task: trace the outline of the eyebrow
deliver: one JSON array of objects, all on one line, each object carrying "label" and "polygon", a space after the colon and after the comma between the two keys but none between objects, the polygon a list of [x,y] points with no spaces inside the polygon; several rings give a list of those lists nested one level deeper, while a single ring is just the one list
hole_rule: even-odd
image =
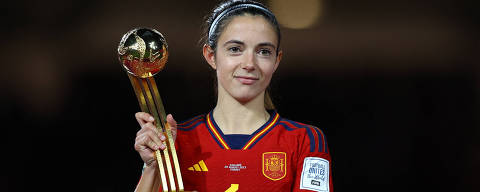
[{"label": "eyebrow", "polygon": [[237,44],[244,45],[245,43],[239,40],[230,40],[226,42],[222,45],[225,46],[228,44],[232,44],[230,43]]},{"label": "eyebrow", "polygon": [[263,42],[265,43],[260,43],[259,46],[268,46],[274,49],[276,49],[276,46],[273,44],[269,42]]},{"label": "eyebrow", "polygon": [[[231,43],[236,44],[245,45],[245,43],[239,40],[230,40],[226,42],[222,45],[225,46]],[[273,44],[269,42],[264,42],[257,45],[260,46],[268,46],[274,48],[272,49],[276,49],[276,46]]]}]

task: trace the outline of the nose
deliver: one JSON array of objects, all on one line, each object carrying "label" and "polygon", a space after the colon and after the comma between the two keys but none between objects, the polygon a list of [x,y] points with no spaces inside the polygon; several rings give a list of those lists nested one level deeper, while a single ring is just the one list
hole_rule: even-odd
[{"label": "nose", "polygon": [[244,63],[244,66],[243,64],[242,69],[246,70],[248,72],[254,71],[255,70],[256,62],[255,54],[250,52],[249,54],[245,54],[246,56]]}]

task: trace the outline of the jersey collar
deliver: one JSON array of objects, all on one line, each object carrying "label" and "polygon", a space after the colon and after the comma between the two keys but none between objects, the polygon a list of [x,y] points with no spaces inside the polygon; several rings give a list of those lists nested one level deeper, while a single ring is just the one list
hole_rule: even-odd
[{"label": "jersey collar", "polygon": [[[280,118],[279,114],[275,111],[271,110],[273,111],[269,111],[270,115],[270,117],[264,125],[263,125],[253,133],[251,134],[246,143],[241,149],[242,150],[246,150],[251,148],[273,128]],[[206,119],[207,128],[214,139],[219,145],[222,149],[230,150],[231,148],[225,138],[226,138],[224,134],[220,128],[218,126],[213,118],[213,109],[211,112],[207,114]]]}]

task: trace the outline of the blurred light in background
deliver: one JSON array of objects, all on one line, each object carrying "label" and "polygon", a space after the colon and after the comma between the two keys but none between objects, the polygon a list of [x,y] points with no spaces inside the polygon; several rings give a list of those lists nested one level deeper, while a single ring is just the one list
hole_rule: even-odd
[{"label": "blurred light in background", "polygon": [[294,0],[296,1],[288,0],[270,0],[270,6],[282,26],[289,28],[296,29],[303,29],[311,27],[319,20],[322,15],[323,11],[323,0]]}]

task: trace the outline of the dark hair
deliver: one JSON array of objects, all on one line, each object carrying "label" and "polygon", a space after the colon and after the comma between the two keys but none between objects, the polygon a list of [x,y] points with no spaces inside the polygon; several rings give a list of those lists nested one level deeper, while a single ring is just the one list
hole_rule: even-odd
[{"label": "dark hair", "polygon": [[[279,51],[281,35],[279,25],[274,15],[267,7],[260,3],[255,1],[249,0],[230,0],[219,4],[218,6],[214,8],[211,14],[207,15],[204,27],[203,26],[202,42],[207,45],[209,45],[215,52],[216,50],[217,42],[220,35],[224,29],[235,16],[247,14],[254,15],[259,15],[263,16],[266,20],[270,22],[274,28],[277,35],[277,39],[278,43],[276,53],[278,54]],[[215,25],[212,29],[212,24]]]}]

